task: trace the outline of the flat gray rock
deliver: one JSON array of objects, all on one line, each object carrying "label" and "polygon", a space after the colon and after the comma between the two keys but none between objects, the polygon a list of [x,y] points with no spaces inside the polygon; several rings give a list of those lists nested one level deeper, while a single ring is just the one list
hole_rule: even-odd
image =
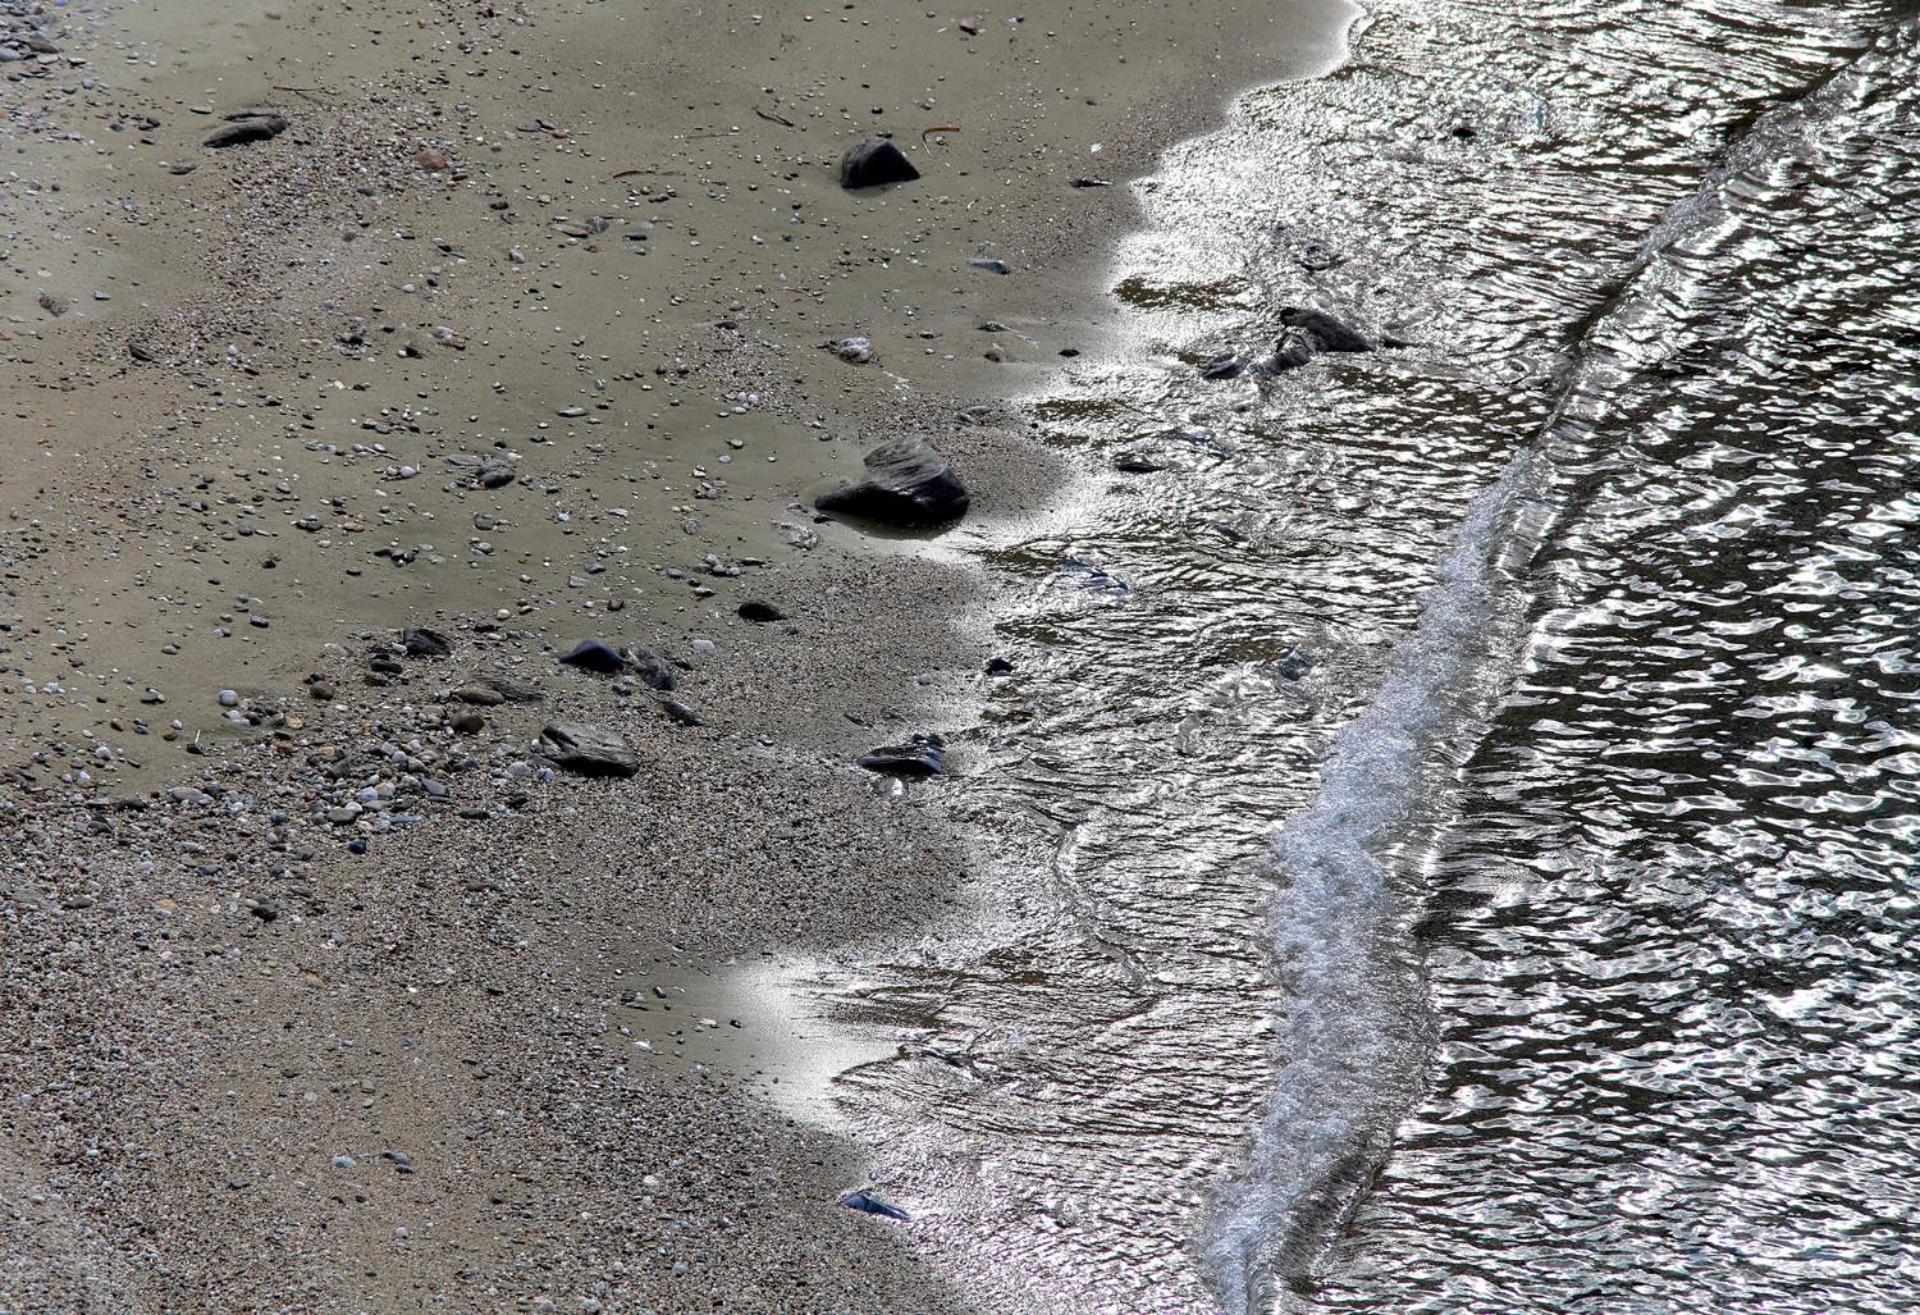
[{"label": "flat gray rock", "polygon": [[639,760],[623,738],[616,732],[586,723],[553,723],[543,728],[536,747],[537,751],[561,769],[588,776],[630,777],[638,771]]}]

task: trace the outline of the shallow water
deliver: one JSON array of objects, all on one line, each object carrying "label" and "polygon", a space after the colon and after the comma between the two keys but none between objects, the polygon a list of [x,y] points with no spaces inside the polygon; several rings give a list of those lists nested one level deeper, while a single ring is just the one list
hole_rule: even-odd
[{"label": "shallow water", "polygon": [[[1116,261],[1116,342],[1035,409],[1047,436],[1102,470],[1124,455],[1164,469],[1105,476],[1046,533],[992,553],[1015,598],[1000,625],[1020,671],[995,687],[959,803],[991,839],[981,907],[870,972],[853,1013],[906,1030],[902,1057],[847,1075],[844,1098],[927,1249],[997,1311],[1905,1309],[1918,1277],[1912,1251],[1920,953],[1911,946],[1916,829],[1914,456],[1920,324],[1911,233],[1920,217],[1920,43],[1912,5],[1402,3],[1377,3],[1340,72],[1247,96],[1229,128],[1176,149],[1142,193],[1150,224]],[[1286,305],[1316,305],[1411,345],[1220,383],[1195,368],[1223,351],[1270,351]]]}]

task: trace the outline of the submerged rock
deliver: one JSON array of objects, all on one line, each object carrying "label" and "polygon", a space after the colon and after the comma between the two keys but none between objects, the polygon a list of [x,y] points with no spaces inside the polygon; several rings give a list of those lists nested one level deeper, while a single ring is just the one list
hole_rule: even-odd
[{"label": "submerged rock", "polygon": [[841,1199],[840,1204],[850,1209],[887,1218],[904,1221],[910,1220],[911,1216],[904,1210],[883,1201],[865,1191],[853,1193]]},{"label": "submerged rock", "polygon": [[946,460],[922,440],[909,438],[886,443],[867,454],[863,461],[870,473],[865,480],[821,495],[815,501],[816,509],[906,528],[924,528],[945,524],[963,517],[970,505],[970,496]]},{"label": "submerged rock", "polygon": [[1201,365],[1200,372],[1203,378],[1212,381],[1230,380],[1239,377],[1246,369],[1246,359],[1236,352],[1211,358]]},{"label": "submerged rock", "polygon": [[1100,568],[1076,557],[1067,557],[1055,569],[1055,574],[1088,592],[1115,599],[1123,599],[1130,595],[1131,587],[1123,581]]},{"label": "submerged rock", "polygon": [[638,769],[638,759],[624,739],[616,732],[586,723],[557,723],[544,726],[535,749],[558,767],[581,775],[596,776],[631,777]]},{"label": "submerged rock", "polygon": [[844,189],[851,190],[916,180],[922,175],[892,141],[881,138],[869,138],[851,146],[842,159],[839,169],[840,184]]},{"label": "submerged rock", "polygon": [[921,779],[943,773],[944,742],[937,734],[915,734],[906,743],[878,748],[856,759],[856,765],[875,773],[899,777]]},{"label": "submerged rock", "polygon": [[1280,321],[1308,344],[1314,352],[1335,353],[1364,353],[1376,350],[1376,344],[1347,324],[1324,312],[1308,308],[1288,307],[1281,311]]},{"label": "submerged rock", "polygon": [[585,639],[557,659],[562,664],[602,674],[614,674],[624,669],[627,663],[616,648],[601,641]]}]

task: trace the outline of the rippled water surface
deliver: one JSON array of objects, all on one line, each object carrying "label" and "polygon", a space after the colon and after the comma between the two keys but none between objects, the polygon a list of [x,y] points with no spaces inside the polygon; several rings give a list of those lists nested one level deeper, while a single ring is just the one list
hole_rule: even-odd
[{"label": "rippled water surface", "polygon": [[[1380,2],[1338,72],[1247,96],[1228,129],[1179,148],[1141,189],[1149,224],[1115,264],[1115,343],[1035,410],[1049,439],[1083,457],[1092,485],[1043,536],[994,548],[1015,675],[995,683],[953,792],[984,838],[982,889],[964,916],[867,972],[854,1012],[909,1036],[899,1058],[848,1074],[843,1097],[927,1249],[992,1311],[1908,1311],[1920,1289],[1920,1006],[1916,920],[1920,454],[1920,23],[1909,4]],[[1199,364],[1272,352],[1286,306],[1317,306],[1399,346],[1208,381]]]}]

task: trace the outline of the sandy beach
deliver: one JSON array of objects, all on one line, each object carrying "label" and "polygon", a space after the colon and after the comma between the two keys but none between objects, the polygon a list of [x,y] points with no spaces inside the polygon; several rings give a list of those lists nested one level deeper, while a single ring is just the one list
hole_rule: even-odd
[{"label": "sandy beach", "polygon": [[[785,950],[879,936],[920,923],[970,881],[969,837],[927,785],[861,771],[851,759],[919,733],[945,737],[947,772],[968,771],[973,710],[997,647],[974,549],[1072,484],[1073,461],[1031,442],[1018,401],[1101,340],[1109,243],[1133,219],[1126,182],[1253,80],[1330,57],[1345,15],[1317,5],[1056,5],[1039,14],[576,3],[1,5],[9,170],[0,198],[8,277],[0,290],[0,959],[0,1311],[950,1311],[964,1309],[890,1221],[839,1204],[867,1182],[860,1148],[765,1095],[773,1079],[823,1071],[821,1039],[744,983]],[[880,534],[813,512],[815,495],[860,475],[862,453],[900,436],[929,440],[971,491],[968,518],[941,534]],[[631,775],[585,780],[538,751],[552,724],[597,726],[626,741]],[[850,144],[887,133],[922,176],[893,188],[843,191],[834,168]],[[556,660],[592,640],[651,657],[607,674]],[[229,123],[283,123],[235,146],[204,144]]]}]

